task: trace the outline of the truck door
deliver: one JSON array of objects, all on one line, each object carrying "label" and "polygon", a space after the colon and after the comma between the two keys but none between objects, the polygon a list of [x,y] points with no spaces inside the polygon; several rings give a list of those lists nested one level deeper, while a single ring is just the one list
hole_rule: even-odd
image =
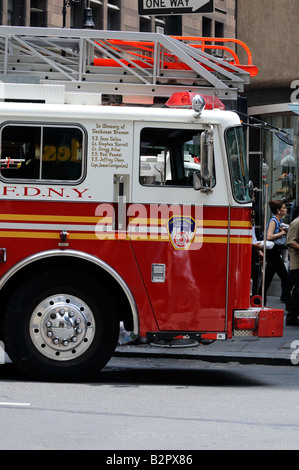
[{"label": "truck door", "polygon": [[[145,284],[160,330],[171,331],[198,331],[223,332],[226,328],[226,291],[227,269],[228,212],[225,191],[222,198],[222,204],[214,204],[215,197],[193,189],[193,173],[201,170],[200,157],[200,139],[202,130],[183,124],[169,124],[165,127],[151,124],[135,123],[135,139],[132,195],[132,203],[128,209],[130,238],[137,262]],[[214,189],[216,188],[217,176],[217,167],[212,176]]]}]

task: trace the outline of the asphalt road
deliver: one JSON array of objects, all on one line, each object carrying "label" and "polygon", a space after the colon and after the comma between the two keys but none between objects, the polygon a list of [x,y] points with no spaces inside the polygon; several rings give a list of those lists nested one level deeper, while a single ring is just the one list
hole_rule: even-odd
[{"label": "asphalt road", "polygon": [[297,449],[299,433],[299,376],[297,367],[240,364],[236,362],[224,364],[192,360],[161,358],[116,358],[111,360],[107,366],[92,382],[78,383],[53,383],[33,382],[24,377],[10,364],[2,365],[0,369],[0,449],[15,450],[87,450],[91,449],[109,451],[105,455],[117,456],[119,452],[131,450],[133,455],[142,450],[163,451],[185,451],[192,454],[199,450],[234,449]]}]

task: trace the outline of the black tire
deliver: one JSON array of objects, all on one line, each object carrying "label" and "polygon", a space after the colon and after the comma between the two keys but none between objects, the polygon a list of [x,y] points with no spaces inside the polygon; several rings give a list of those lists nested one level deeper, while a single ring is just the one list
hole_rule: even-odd
[{"label": "black tire", "polygon": [[119,333],[119,321],[116,309],[112,299],[105,288],[88,275],[78,273],[68,270],[52,270],[42,273],[38,273],[18,287],[9,301],[4,314],[3,331],[6,351],[11,360],[23,373],[37,380],[68,381],[72,380],[79,381],[89,379],[102,369],[110,359],[116,347]]}]

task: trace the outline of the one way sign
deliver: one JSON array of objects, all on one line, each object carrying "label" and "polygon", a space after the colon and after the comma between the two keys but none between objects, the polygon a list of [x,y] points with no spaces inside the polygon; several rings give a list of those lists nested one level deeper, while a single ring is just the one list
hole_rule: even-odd
[{"label": "one way sign", "polygon": [[161,15],[159,16],[178,14],[176,15],[199,13],[212,13],[214,10],[214,0],[139,0],[138,7],[138,11],[139,15]]}]

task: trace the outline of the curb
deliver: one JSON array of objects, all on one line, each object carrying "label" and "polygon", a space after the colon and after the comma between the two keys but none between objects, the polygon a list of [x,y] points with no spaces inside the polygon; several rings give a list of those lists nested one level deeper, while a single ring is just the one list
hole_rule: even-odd
[{"label": "curb", "polygon": [[284,366],[297,366],[291,363],[291,357],[292,349],[290,352],[286,352],[282,355],[277,355],[273,353],[264,354],[260,353],[252,354],[236,352],[235,354],[231,352],[226,353],[212,352],[199,354],[194,352],[191,354],[181,349],[178,351],[171,351],[169,350],[161,352],[161,350],[155,351],[149,348],[141,352],[139,348],[132,346],[122,347],[121,351],[117,349],[116,350],[112,357],[137,358],[158,358],[156,359],[166,358],[171,360],[178,359],[193,361],[200,361],[214,363],[221,363],[238,362],[241,364],[250,364]]}]

